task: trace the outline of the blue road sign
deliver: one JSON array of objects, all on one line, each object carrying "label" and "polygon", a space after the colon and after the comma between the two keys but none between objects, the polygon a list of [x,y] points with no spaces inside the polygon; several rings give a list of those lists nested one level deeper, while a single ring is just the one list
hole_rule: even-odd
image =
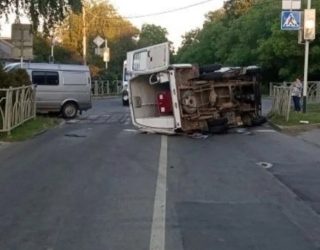
[{"label": "blue road sign", "polygon": [[282,11],[281,20],[281,29],[284,30],[298,30],[300,29],[301,21],[301,12],[299,11]]}]

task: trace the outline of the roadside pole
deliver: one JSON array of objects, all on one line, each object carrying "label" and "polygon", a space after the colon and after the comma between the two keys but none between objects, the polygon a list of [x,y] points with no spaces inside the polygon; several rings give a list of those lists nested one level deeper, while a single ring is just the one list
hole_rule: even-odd
[{"label": "roadside pole", "polygon": [[82,9],[82,15],[83,31],[83,42],[82,40],[83,46],[83,64],[86,65],[87,65],[87,35],[86,28],[87,30],[86,23],[86,14],[85,3],[86,2],[82,1],[83,6]]},{"label": "roadside pole", "polygon": [[[311,0],[307,0],[307,8],[301,11],[301,0],[282,0],[282,4],[281,25],[281,30],[294,31],[298,31],[298,44],[302,44],[302,41],[305,41],[305,54],[304,69],[303,92],[303,113],[306,113],[307,99],[308,87],[309,51],[310,42],[315,39],[316,27],[316,10],[311,8]],[[304,14],[302,19],[302,13]]]},{"label": "roadside pole", "polygon": [[306,113],[307,107],[307,101],[308,81],[308,71],[309,65],[308,67],[309,59],[309,51],[310,41],[314,40],[315,38],[315,23],[316,13],[315,9],[311,9],[311,0],[308,0],[307,5],[307,9],[305,9],[304,14],[304,32],[305,48],[305,52],[304,73],[303,94],[303,113]]}]

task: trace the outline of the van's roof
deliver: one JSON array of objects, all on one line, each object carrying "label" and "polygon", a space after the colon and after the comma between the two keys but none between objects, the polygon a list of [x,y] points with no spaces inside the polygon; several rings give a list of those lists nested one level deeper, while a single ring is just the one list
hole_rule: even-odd
[{"label": "van's roof", "polygon": [[[67,64],[60,64],[42,63],[23,63],[23,68],[28,69],[37,69],[56,70],[63,70],[70,71],[68,70],[77,71],[89,71],[89,67],[85,65]],[[20,67],[20,63],[13,63],[9,65],[13,67],[19,65]],[[9,66],[8,64],[7,66]]]}]

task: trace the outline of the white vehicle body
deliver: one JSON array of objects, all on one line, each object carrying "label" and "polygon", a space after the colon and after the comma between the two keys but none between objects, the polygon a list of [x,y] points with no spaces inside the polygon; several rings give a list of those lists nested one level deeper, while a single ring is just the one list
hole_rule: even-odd
[{"label": "white vehicle body", "polygon": [[[30,77],[31,82],[35,85],[37,85],[36,96],[37,112],[41,113],[54,112],[61,112],[67,118],[73,118],[77,115],[77,111],[85,111],[92,108],[91,95],[91,79],[89,67],[84,65],[60,64],[38,63],[25,63],[21,66],[26,70]],[[8,65],[3,69],[6,71],[10,71],[21,67],[20,63],[13,63]]]},{"label": "white vehicle body", "polygon": [[123,67],[122,80],[122,86],[123,88],[128,85],[130,77],[130,76],[127,71],[127,62],[126,59],[123,63]]},{"label": "white vehicle body", "polygon": [[[163,43],[127,53],[127,71],[135,75],[129,80],[130,102],[130,110],[133,124],[137,127],[142,130],[164,133],[174,134],[176,129],[181,128],[180,115],[175,80],[175,73],[174,69],[169,70],[169,43]],[[159,116],[157,111],[156,102],[156,93],[163,90],[171,91],[173,95],[172,100],[174,104],[174,114],[166,116]],[[178,66],[192,67],[192,65],[180,65]],[[153,82],[156,73],[159,73],[159,78],[156,77]]]},{"label": "white vehicle body", "polygon": [[229,127],[262,123],[261,115],[260,72],[258,67],[222,67],[218,65],[209,65],[198,68],[191,64],[170,64],[170,50],[169,43],[164,43],[132,51],[127,53],[127,72],[133,76],[129,81],[129,105],[133,124],[141,130],[159,133],[174,134],[178,132],[190,132],[198,130],[205,131],[223,131]]}]

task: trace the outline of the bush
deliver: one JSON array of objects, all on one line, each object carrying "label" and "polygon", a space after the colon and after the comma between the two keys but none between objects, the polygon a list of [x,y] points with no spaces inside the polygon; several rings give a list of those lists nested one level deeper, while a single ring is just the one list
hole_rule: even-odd
[{"label": "bush", "polygon": [[2,66],[0,69],[0,90],[1,88],[18,87],[25,86],[29,86],[32,84],[30,78],[30,77],[26,70],[21,68],[16,69],[9,72],[4,72]]}]

